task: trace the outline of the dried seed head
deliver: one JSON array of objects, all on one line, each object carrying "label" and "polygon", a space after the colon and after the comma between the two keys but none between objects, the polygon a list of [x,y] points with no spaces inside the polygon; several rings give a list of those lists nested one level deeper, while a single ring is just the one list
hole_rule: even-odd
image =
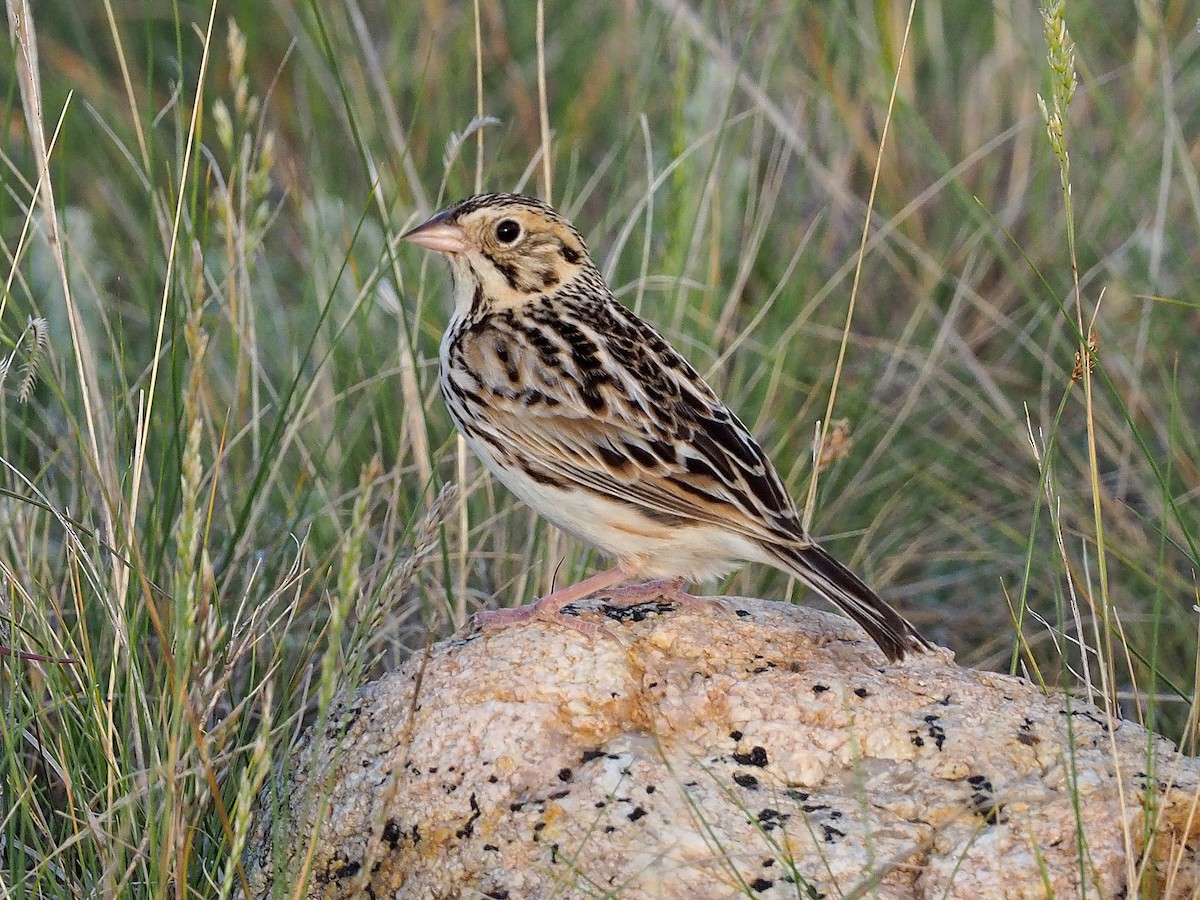
[{"label": "dried seed head", "polygon": [[833,463],[847,455],[852,445],[850,423],[849,419],[843,418],[832,422],[821,446],[817,461],[817,470],[823,472]]},{"label": "dried seed head", "polygon": [[1094,369],[1095,361],[1094,357],[1098,349],[1098,338],[1094,330],[1089,332],[1087,340],[1087,354],[1083,352],[1082,348],[1075,351],[1075,360],[1071,378],[1072,383],[1077,382],[1086,374],[1090,375]]}]

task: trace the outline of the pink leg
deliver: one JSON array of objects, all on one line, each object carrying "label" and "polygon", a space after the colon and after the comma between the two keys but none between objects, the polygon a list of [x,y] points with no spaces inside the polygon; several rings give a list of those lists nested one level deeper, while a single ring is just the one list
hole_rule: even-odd
[{"label": "pink leg", "polygon": [[682,607],[691,606],[720,607],[719,602],[711,598],[699,597],[683,591],[684,577],[656,580],[637,585],[618,588],[605,592],[604,596],[618,606],[631,606],[650,601],[660,599],[675,603]]},{"label": "pink leg", "polygon": [[564,615],[561,611],[563,607],[611,587],[627,579],[630,575],[619,567],[615,567],[553,592],[530,604],[521,607],[482,611],[475,614],[473,618],[474,626],[485,632],[532,620],[544,621],[567,627],[592,637],[605,632],[602,626],[573,617]]}]

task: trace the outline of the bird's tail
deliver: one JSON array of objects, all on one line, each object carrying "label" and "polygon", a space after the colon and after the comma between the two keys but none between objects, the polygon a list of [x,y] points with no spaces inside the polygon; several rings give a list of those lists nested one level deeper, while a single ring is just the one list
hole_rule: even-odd
[{"label": "bird's tail", "polygon": [[781,567],[829,600],[859,624],[879,646],[890,661],[902,660],[908,652],[925,652],[932,648],[930,643],[908,622],[859,578],[816,544],[796,545],[772,544],[765,548],[779,560]]}]

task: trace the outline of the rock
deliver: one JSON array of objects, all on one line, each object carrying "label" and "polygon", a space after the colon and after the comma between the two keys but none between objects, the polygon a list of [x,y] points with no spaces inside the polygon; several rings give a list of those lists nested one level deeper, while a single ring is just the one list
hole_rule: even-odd
[{"label": "rock", "polygon": [[1057,694],[1049,696],[1022,679],[956,667],[945,650],[891,665],[854,625],[845,619],[782,603],[726,597],[718,605],[677,609],[663,602],[622,609],[591,601],[578,609],[590,619],[606,615],[611,641],[540,623],[441,643],[359,693],[335,702],[326,726],[303,740],[275,797],[266,790],[245,864],[255,896],[268,896],[274,878],[295,886],[309,861],[308,898],[382,898],[603,896],[712,898],[738,896],[1010,897],[1156,895],[1191,896],[1200,884],[1194,842],[1200,817],[1198,763],[1134,723],[1109,718],[1095,706]]}]

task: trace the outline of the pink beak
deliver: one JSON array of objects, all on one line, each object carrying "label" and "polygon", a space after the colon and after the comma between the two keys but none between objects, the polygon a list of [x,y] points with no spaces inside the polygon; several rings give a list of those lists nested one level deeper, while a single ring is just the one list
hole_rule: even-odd
[{"label": "pink beak", "polygon": [[470,248],[464,230],[450,220],[450,212],[442,212],[405,234],[402,238],[426,249],[448,254],[464,253]]}]

